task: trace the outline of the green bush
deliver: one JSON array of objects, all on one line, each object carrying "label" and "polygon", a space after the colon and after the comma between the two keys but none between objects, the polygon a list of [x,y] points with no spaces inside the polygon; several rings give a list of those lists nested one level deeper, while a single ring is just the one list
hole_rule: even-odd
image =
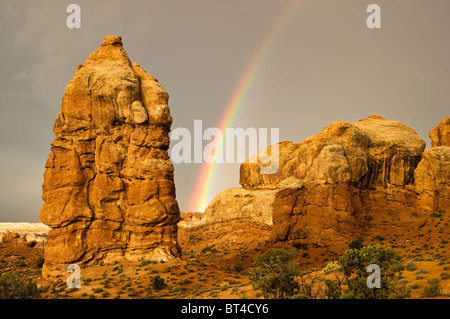
[{"label": "green bush", "polygon": [[349,249],[360,249],[364,247],[363,241],[364,243],[364,238],[360,236],[355,240],[353,241],[349,244]]},{"label": "green bush", "polygon": [[237,264],[233,266],[233,270],[236,272],[241,273],[244,269],[243,265],[240,263]]},{"label": "green bush", "polygon": [[441,272],[440,275],[441,279],[444,280],[450,279],[450,273],[443,271],[445,272]]},{"label": "green bush", "polygon": [[382,241],[385,239],[384,237],[380,235],[377,235],[373,237],[373,240],[376,240],[381,242]]},{"label": "green bush", "polygon": [[331,274],[329,273],[337,272],[341,270],[341,267],[337,261],[334,261],[327,263],[323,270],[326,274]]},{"label": "green bush", "polygon": [[438,278],[433,278],[426,281],[428,282],[428,286],[424,287],[424,290],[421,296],[426,298],[442,296],[442,289]]},{"label": "green bush", "polygon": [[156,275],[151,279],[151,283],[153,290],[158,291],[163,289],[165,285],[165,282],[163,278],[158,275]]},{"label": "green bush", "polygon": [[175,285],[172,289],[172,292],[179,292],[188,290],[184,287],[177,285],[176,287]]},{"label": "green bush", "polygon": [[[348,249],[340,258],[340,262],[342,269],[348,288],[342,295],[341,298],[348,299],[374,299],[394,297],[399,287],[398,279],[395,274],[404,269],[401,263],[401,255],[388,247],[372,246],[367,246],[360,249]],[[367,278],[371,274],[365,271],[370,264],[375,264],[379,266],[381,270],[381,288],[368,288],[367,283]]]},{"label": "green bush", "polygon": [[445,213],[446,212],[442,210],[438,210],[438,212],[434,212],[430,214],[430,217],[435,218],[442,218]]},{"label": "green bush", "polygon": [[325,294],[328,299],[339,299],[341,296],[341,287],[339,283],[335,280],[326,279],[325,282],[326,287]]},{"label": "green bush", "polygon": [[290,250],[270,248],[266,252],[255,256],[252,269],[249,272],[249,277],[252,282],[253,287],[258,290],[261,290],[265,298],[286,299],[293,297],[300,286],[296,281],[294,277],[299,275],[297,264],[293,262],[296,252],[294,249]]},{"label": "green bush", "polygon": [[143,259],[142,259],[140,263],[140,266],[145,266],[151,263],[149,260]]},{"label": "green bush", "polygon": [[0,299],[35,299],[40,297],[40,292],[36,284],[30,280],[29,282],[24,281],[18,273],[5,273],[0,276]]}]

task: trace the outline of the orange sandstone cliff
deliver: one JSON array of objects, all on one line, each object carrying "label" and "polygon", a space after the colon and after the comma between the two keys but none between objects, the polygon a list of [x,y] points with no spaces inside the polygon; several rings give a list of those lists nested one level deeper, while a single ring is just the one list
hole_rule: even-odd
[{"label": "orange sandstone cliff", "polygon": [[400,122],[387,120],[377,115],[354,123],[335,122],[326,127],[319,133],[306,139],[302,143],[282,142],[278,144],[279,151],[278,172],[270,175],[260,174],[260,168],[268,161],[260,159],[270,153],[271,149],[259,151],[258,162],[247,160],[240,166],[240,184],[244,187],[228,189],[219,194],[208,206],[202,219],[195,226],[218,227],[223,224],[239,222],[271,229],[271,239],[275,242],[288,242],[297,247],[329,247],[347,243],[359,236],[370,236],[388,232],[405,234],[423,226],[433,211],[450,211],[450,145],[447,138],[450,120],[444,120],[430,134],[434,146],[424,152],[425,143],[412,128]]}]

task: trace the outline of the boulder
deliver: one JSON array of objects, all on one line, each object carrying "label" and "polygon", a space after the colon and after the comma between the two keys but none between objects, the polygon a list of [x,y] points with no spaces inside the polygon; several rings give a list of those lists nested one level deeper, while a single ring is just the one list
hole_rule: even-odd
[{"label": "boulder", "polygon": [[204,216],[198,225],[210,225],[215,226],[229,222],[245,222],[253,224],[258,227],[263,227],[272,226],[272,218],[273,204],[275,197],[276,190],[250,190],[242,188],[230,188],[218,194],[208,206],[205,211]]},{"label": "boulder", "polygon": [[3,243],[9,245],[25,245],[27,244],[27,240],[26,239],[21,237],[18,233],[14,232],[8,232],[3,235],[2,240]]}]

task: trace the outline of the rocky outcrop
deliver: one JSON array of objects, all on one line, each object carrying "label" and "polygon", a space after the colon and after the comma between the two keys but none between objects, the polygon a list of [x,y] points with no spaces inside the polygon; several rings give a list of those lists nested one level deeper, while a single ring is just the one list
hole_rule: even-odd
[{"label": "rocky outcrop", "polygon": [[430,140],[431,138],[432,147],[441,146],[449,146],[450,148],[450,117],[446,117],[440,122],[438,126],[433,129],[429,134]]},{"label": "rocky outcrop", "polygon": [[241,188],[230,188],[220,193],[208,206],[205,211],[205,217],[202,224],[209,224],[215,226],[232,221],[246,222],[253,223],[257,226],[263,227],[268,226],[272,226],[272,216],[273,204],[275,197],[276,190],[249,190]]},{"label": "rocky outcrop", "polygon": [[[206,210],[204,223],[221,223],[226,219],[238,219],[257,214],[272,217],[272,241],[289,241],[298,246],[327,246],[337,243],[349,242],[357,236],[376,232],[379,227],[405,230],[412,227],[419,227],[431,212],[450,209],[450,178],[449,146],[434,147],[424,152],[425,143],[413,129],[400,122],[387,120],[379,116],[371,116],[366,119],[353,123],[338,121],[326,127],[319,133],[306,139],[302,143],[282,142],[278,144],[279,156],[279,170],[273,175],[260,174],[260,168],[266,165],[266,155],[271,154],[273,146],[263,150],[242,164],[240,170],[240,183],[244,188],[224,191],[213,200]],[[270,199],[265,197],[263,206],[256,208],[261,199],[259,193],[272,191]],[[246,194],[247,200],[238,199],[233,202],[233,195],[238,192]]]},{"label": "rocky outcrop", "polygon": [[27,244],[27,240],[26,239],[21,237],[18,233],[14,232],[8,232],[3,235],[2,240],[3,243],[9,245],[25,245]]},{"label": "rocky outcrop", "polygon": [[418,205],[421,211],[427,211],[450,210],[450,147],[444,146],[439,146],[437,147],[433,147],[423,153],[423,157],[414,173],[415,181],[415,190],[418,195]]},{"label": "rocky outcrop", "polygon": [[[290,142],[283,142],[279,144],[279,171],[275,174],[266,176],[259,173],[262,164],[247,161],[242,164],[240,171],[240,184],[246,188],[277,188],[278,183],[289,177],[294,177],[308,183],[321,184],[352,183],[362,187],[369,187],[411,184],[414,170],[421,158],[426,143],[412,129],[400,122],[389,121],[377,116],[373,116],[353,124],[346,122],[335,122],[325,128],[318,134],[308,138],[298,145]],[[266,149],[259,152],[266,153]]]},{"label": "rocky outcrop", "polygon": [[173,177],[173,167],[168,157],[169,133],[172,120],[168,105],[168,94],[160,83],[137,64],[131,62],[118,36],[106,36],[100,48],[87,57],[84,65],[79,65],[74,76],[66,88],[59,113],[53,127],[56,137],[51,146],[51,150],[45,168],[42,197],[44,201],[40,214],[40,220],[51,228],[45,253],[44,277],[65,273],[67,264],[76,263],[80,265],[94,264],[100,260],[124,256],[132,261],[141,258],[160,261],[171,258],[180,251],[177,239],[177,223],[180,218]]},{"label": "rocky outcrop", "polygon": [[0,223],[0,240],[2,240],[1,237],[8,233],[17,233],[20,237],[24,238],[28,242],[36,242],[36,248],[44,248],[46,244],[47,234],[50,228],[42,223],[32,223],[20,222],[18,223]]}]

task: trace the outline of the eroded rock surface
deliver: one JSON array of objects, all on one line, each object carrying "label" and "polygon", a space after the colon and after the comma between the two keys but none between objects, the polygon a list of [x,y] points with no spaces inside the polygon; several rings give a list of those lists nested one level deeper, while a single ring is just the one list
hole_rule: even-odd
[{"label": "eroded rock surface", "polygon": [[450,148],[450,117],[447,117],[442,120],[441,121],[438,126],[433,129],[429,134],[431,141],[433,147],[440,146],[449,146]]},{"label": "eroded rock surface", "polygon": [[[450,146],[432,147],[424,152],[425,143],[412,128],[398,121],[391,121],[374,115],[354,123],[339,121],[331,124],[317,134],[306,139],[301,143],[279,142],[279,170],[274,174],[266,175],[259,172],[273,146],[258,152],[255,156],[264,160],[255,162],[254,157],[247,160],[240,166],[240,183],[244,188],[226,190],[218,195],[209,205],[202,220],[203,224],[221,223],[225,220],[240,220],[254,216],[272,216],[271,236],[273,241],[288,241],[297,246],[328,246],[351,241],[360,235],[374,234],[379,229],[401,232],[421,226],[430,214],[439,210],[450,211]],[[444,145],[447,127],[445,120],[429,134],[437,137],[433,145]],[[255,218],[255,223],[262,223],[261,218]],[[271,192],[270,198],[263,192]],[[236,194],[246,194],[243,198]]]},{"label": "eroded rock surface", "polygon": [[125,257],[131,260],[142,258],[160,261],[169,259],[180,251],[177,239],[177,223],[180,218],[178,205],[176,200],[172,166],[167,151],[169,147],[169,133],[172,120],[168,105],[168,94],[160,83],[137,64],[131,62],[118,36],[106,36],[99,49],[90,54],[83,65],[79,65],[74,76],[66,88],[59,113],[53,127],[56,137],[51,146],[51,152],[48,158],[42,187],[44,203],[40,213],[41,221],[51,227],[45,252],[44,277],[65,273],[67,264],[76,263],[82,265],[95,263],[103,259]]}]

